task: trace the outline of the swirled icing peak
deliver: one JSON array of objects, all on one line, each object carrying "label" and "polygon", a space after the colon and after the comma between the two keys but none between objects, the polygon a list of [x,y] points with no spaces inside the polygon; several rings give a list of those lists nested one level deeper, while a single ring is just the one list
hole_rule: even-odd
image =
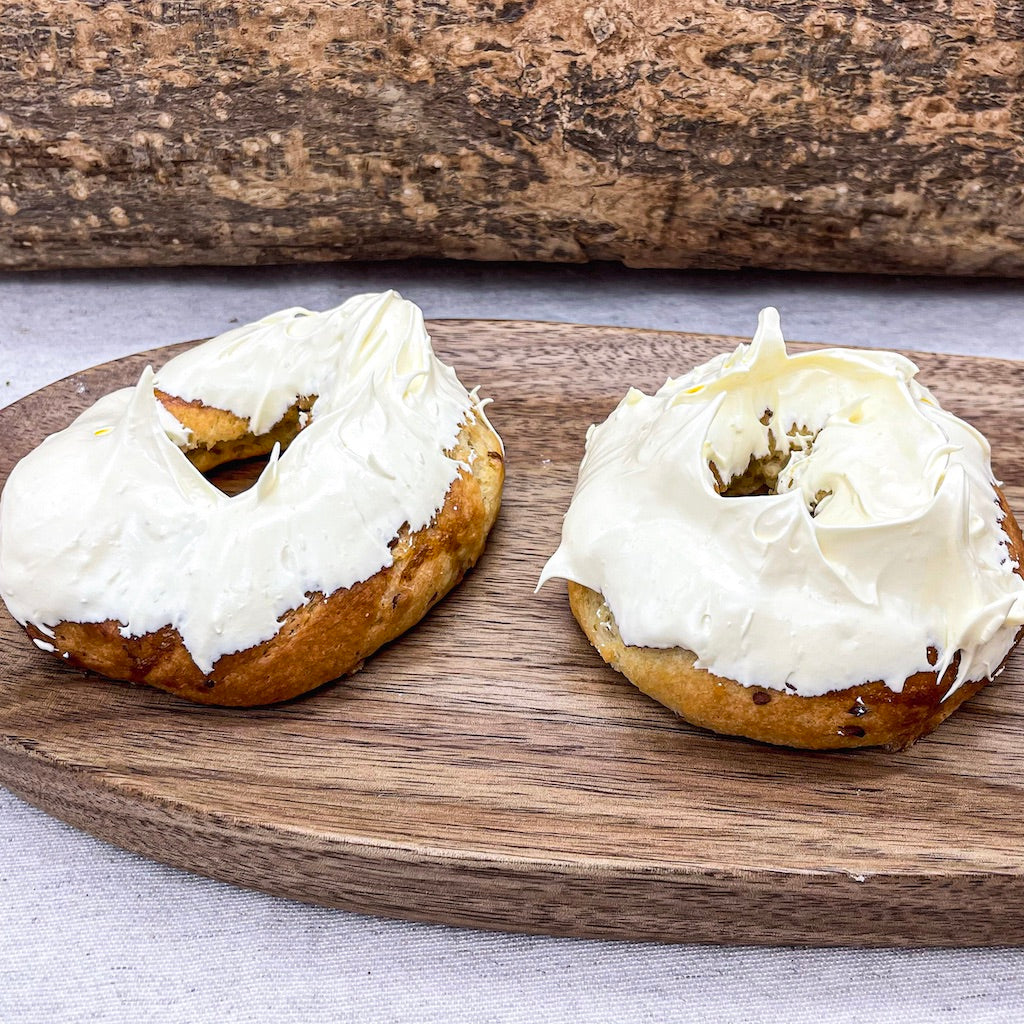
[{"label": "swirled icing peak", "polygon": [[897,692],[916,671],[943,671],[960,652],[956,685],[992,675],[1007,654],[1024,619],[1024,586],[1008,550],[986,442],[978,431],[941,408],[932,394],[914,379],[918,367],[898,354],[874,351],[827,349],[788,355],[775,309],[762,310],[755,339],[668,382],[652,397],[632,388],[605,422],[592,427],[559,547],[542,571],[541,584],[552,577],[568,578],[603,594],[626,645],[657,648],[682,647],[697,653],[697,666],[738,681],[812,696],[878,679]]},{"label": "swirled icing peak", "polygon": [[[171,360],[155,375],[147,368],[136,386],[108,395],[20,462],[11,473],[0,502],[0,593],[14,617],[49,634],[59,622],[120,621],[124,636],[137,636],[174,626],[199,668],[208,672],[220,656],[250,647],[275,635],[285,612],[304,604],[310,592],[329,594],[363,580],[392,563],[390,544],[405,522],[415,531],[427,525],[442,506],[460,465],[446,455],[470,412],[483,413],[451,369],[435,357],[419,308],[393,291],[357,296],[323,314],[292,308],[228,332]],[[237,414],[258,434],[272,427],[300,397],[315,398],[307,424],[283,454],[276,449],[256,485],[230,498],[206,480],[179,450],[186,432],[154,396],[154,389]]]}]

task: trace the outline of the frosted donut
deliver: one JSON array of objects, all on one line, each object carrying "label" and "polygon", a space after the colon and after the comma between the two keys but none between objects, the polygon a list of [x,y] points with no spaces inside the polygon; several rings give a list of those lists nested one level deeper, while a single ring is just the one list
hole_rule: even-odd
[{"label": "frosted donut", "polygon": [[573,614],[604,660],[686,720],[714,731],[797,747],[907,746],[929,731],[1000,671],[1024,624],[1021,533],[992,475],[989,446],[978,431],[939,407],[908,359],[892,353],[833,349],[788,355],[775,309],[765,309],[753,341],[667,382],[653,397],[632,388],[605,422],[592,427],[559,546],[540,577],[567,579]]},{"label": "frosted donut", "polygon": [[[498,511],[504,475],[502,445],[483,413],[482,404],[433,353],[420,310],[394,292],[358,296],[323,314],[292,308],[228,332],[171,360],[155,375],[148,367],[136,386],[106,396],[17,464],[0,499],[0,596],[39,647],[76,665],[119,679],[143,682],[210,705],[253,705],[285,700],[358,668],[366,657],[418,621],[476,563]],[[256,485],[230,498],[200,473],[230,459],[271,452]]]}]

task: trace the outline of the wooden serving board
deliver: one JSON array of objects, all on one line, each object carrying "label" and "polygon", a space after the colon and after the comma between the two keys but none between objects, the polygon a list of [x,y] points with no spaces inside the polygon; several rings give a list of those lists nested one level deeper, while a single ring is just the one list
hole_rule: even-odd
[{"label": "wooden serving board", "polygon": [[[508,476],[502,515],[479,567],[420,626],[372,659],[361,673],[287,705],[253,710],[202,709],[162,693],[83,675],[36,649],[6,613],[0,611],[0,783],[43,809],[120,846],[224,880],[298,899],[381,915],[490,928],[657,940],[788,944],[1019,945],[1024,939],[1024,729],[1022,656],[1014,656],[1004,677],[908,752],[801,753],[703,733],[682,723],[603,665],[574,624],[561,583],[532,593],[541,566],[556,544],[589,424],[606,416],[630,382],[647,390],[735,343],[732,339],[623,329],[515,322],[443,321],[431,325],[437,348],[466,381],[493,397],[492,420],[507,442]],[[992,441],[995,468],[1013,505],[1024,509],[1024,464],[1018,444],[1024,413],[1024,363],[921,354],[922,377],[952,410],[971,419]],[[68,378],[0,411],[0,482],[17,459],[105,391],[133,382],[146,362],[161,364],[182,345],[110,363]]]}]

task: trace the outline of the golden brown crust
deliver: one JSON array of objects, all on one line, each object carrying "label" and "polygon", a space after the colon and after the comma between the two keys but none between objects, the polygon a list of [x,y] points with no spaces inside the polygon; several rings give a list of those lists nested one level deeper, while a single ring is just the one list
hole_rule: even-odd
[{"label": "golden brown crust", "polygon": [[168,411],[184,426],[191,431],[190,440],[184,451],[194,466],[203,473],[230,461],[254,457],[270,453],[275,443],[280,443],[284,449],[300,430],[300,415],[311,408],[316,396],[299,399],[266,434],[258,435],[249,430],[249,421],[230,412],[207,406],[197,400],[189,402],[156,389],[155,394]]},{"label": "golden brown crust", "polygon": [[[479,557],[498,512],[504,475],[501,441],[481,416],[464,424],[450,455],[471,468],[460,470],[439,513],[427,527],[412,534],[406,525],[392,544],[393,564],[361,583],[327,596],[316,593],[302,606],[288,613],[274,638],[251,649],[220,658],[208,675],[196,666],[175,629],[168,627],[138,638],[123,638],[116,622],[59,624],[48,640],[68,662],[113,678],[145,683],[205,704],[245,706],[273,703],[296,696],[360,668],[365,658],[412,626],[458,582]],[[197,432],[200,421],[214,444],[197,448],[204,469],[233,458],[268,452],[274,440],[252,437],[244,420],[191,404],[187,425]],[[292,437],[298,425],[298,407],[289,412]],[[176,416],[183,410],[171,407]]]},{"label": "golden brown crust", "polygon": [[[805,697],[764,687],[744,685],[695,666],[696,655],[682,648],[662,649],[631,647],[623,643],[611,612],[600,594],[571,581],[568,585],[571,610],[592,644],[611,667],[624,674],[633,684],[692,724],[721,733],[781,745],[809,749],[827,749],[874,746],[901,751],[934,729],[959,706],[988,683],[988,679],[964,684],[943,701],[959,662],[958,655],[940,683],[934,673],[920,672],[910,677],[899,694],[878,681],[814,697]],[[997,492],[1005,515],[1003,524],[1018,573],[1024,576],[1024,538],[1001,492]]]}]

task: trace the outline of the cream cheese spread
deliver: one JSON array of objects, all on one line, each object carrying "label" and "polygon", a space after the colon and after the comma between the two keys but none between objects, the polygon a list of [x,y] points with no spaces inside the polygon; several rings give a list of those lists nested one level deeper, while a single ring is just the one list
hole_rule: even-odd
[{"label": "cream cheese spread", "polygon": [[[148,367],[135,387],[109,394],[16,465],[0,499],[0,593],[15,619],[50,635],[59,622],[119,621],[125,637],[144,635],[168,625],[176,629],[199,668],[207,673],[222,655],[249,648],[275,635],[286,612],[305,603],[310,592],[332,593],[366,579],[391,563],[390,543],[407,522],[413,531],[426,526],[442,506],[460,465],[446,455],[470,413],[481,415],[480,404],[434,354],[419,308],[393,291],[357,296],[323,314],[292,308],[228,332],[171,360],[156,375]],[[305,427],[282,455],[276,448],[256,485],[230,498],[203,477],[179,450],[187,432],[156,399],[153,388],[248,418],[253,432],[266,432],[300,396],[317,396]]]},{"label": "cream cheese spread", "polygon": [[[754,340],[667,383],[651,397],[632,388],[605,422],[590,428],[584,457],[558,549],[543,570],[540,583],[560,576],[602,593],[628,646],[687,649],[697,654],[697,666],[741,682],[811,696],[878,680],[897,692],[916,671],[943,671],[960,651],[959,669],[953,687],[992,675],[1007,654],[1024,619],[1024,587],[1008,549],[986,441],[978,431],[941,408],[932,394],[914,379],[918,367],[900,355],[875,351],[830,349],[788,355],[775,309],[763,309]],[[781,449],[783,465],[771,493],[729,496],[729,486],[755,460],[772,459]]]}]

